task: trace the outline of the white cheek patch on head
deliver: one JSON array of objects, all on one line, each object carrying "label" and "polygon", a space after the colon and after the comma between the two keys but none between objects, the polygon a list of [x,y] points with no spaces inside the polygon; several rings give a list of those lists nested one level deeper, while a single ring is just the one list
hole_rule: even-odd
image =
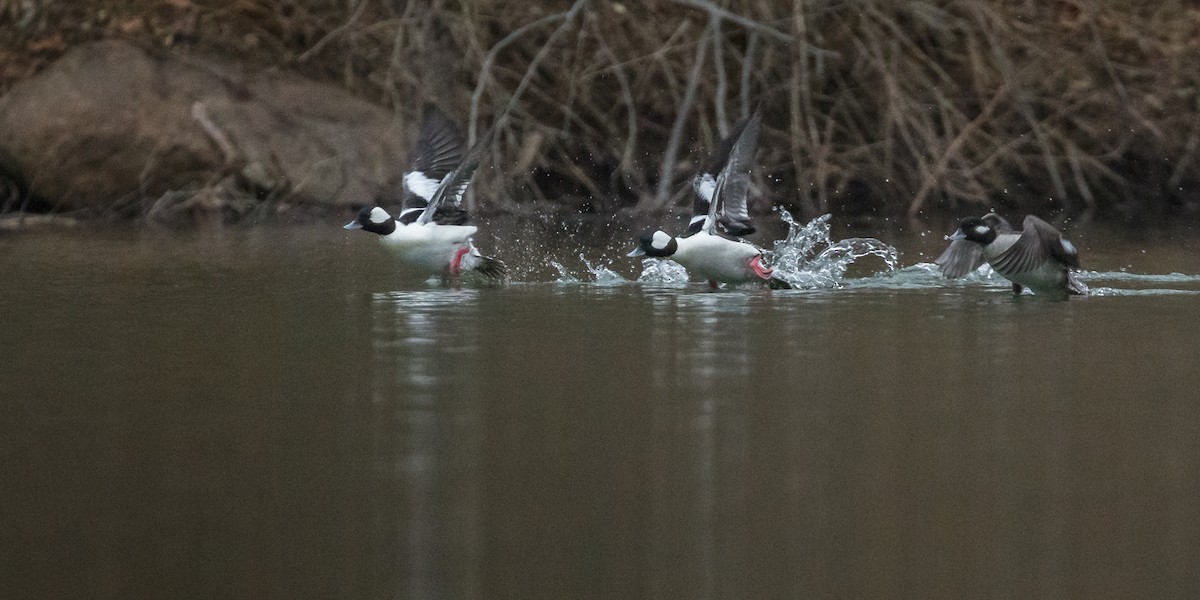
[{"label": "white cheek patch on head", "polygon": [[374,207],[370,213],[369,218],[372,223],[381,224],[391,219],[389,213],[380,207]]},{"label": "white cheek patch on head", "polygon": [[1072,256],[1077,255],[1077,250],[1072,243],[1065,239],[1060,239],[1061,245],[1063,249],[1067,254]]},{"label": "white cheek patch on head", "polygon": [[980,236],[985,236],[990,229],[988,226],[983,225],[979,225],[974,228],[975,233]]},{"label": "white cheek patch on head", "polygon": [[651,240],[651,246],[656,250],[665,250],[673,237],[668,234],[660,230],[654,233]]}]

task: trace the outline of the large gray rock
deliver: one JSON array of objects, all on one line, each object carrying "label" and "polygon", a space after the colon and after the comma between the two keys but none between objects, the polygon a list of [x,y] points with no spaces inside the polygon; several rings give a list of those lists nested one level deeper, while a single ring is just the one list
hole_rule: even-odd
[{"label": "large gray rock", "polygon": [[279,73],[248,74],[231,65],[207,59],[154,55],[124,42],[105,41],[74,49],[40,74],[13,87],[0,101],[0,152],[9,168],[24,178],[33,193],[61,208],[149,209],[157,198],[181,191],[210,190],[235,180],[240,187],[272,192],[279,201],[337,206],[370,202],[401,175],[406,143],[391,112],[330,86]]}]

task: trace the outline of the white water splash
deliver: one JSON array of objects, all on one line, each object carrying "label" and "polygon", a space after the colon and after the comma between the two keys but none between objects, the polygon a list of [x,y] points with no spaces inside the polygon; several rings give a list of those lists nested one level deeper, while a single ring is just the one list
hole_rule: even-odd
[{"label": "white water splash", "polygon": [[[786,237],[773,243],[772,249],[765,251],[767,261],[775,270],[775,275],[798,289],[949,289],[982,286],[1010,291],[1012,284],[986,264],[961,278],[953,280],[943,277],[935,263],[923,262],[900,268],[897,249],[875,238],[851,238],[835,241],[830,237],[830,214],[822,215],[803,225],[797,222],[788,211],[779,208],[780,217],[789,227]],[[1137,295],[1200,294],[1200,290],[1190,288],[1200,284],[1200,276],[1185,273],[1151,274],[1131,273],[1123,270],[1110,272],[1082,271],[1076,273],[1080,281],[1091,283],[1091,296],[1124,296]],[[683,266],[669,259],[645,258],[636,283],[672,287],[687,286],[688,275]],[[611,261],[595,266],[579,254],[587,273],[577,277],[556,261],[549,262],[559,273],[558,283],[585,283],[606,286],[615,286],[631,282],[610,269]],[[846,272],[859,258],[880,257],[884,267],[872,275],[847,279]],[[1137,286],[1132,289],[1097,286],[1108,281]],[[1185,289],[1148,288],[1165,283],[1176,284]]]},{"label": "white water splash", "polygon": [[607,260],[605,265],[594,265],[586,259],[583,253],[579,253],[579,258],[587,270],[593,277],[596,284],[601,285],[618,285],[630,282],[607,266],[611,264],[611,260]]},{"label": "white water splash", "polygon": [[875,256],[883,259],[885,268],[879,274],[895,273],[899,263],[897,250],[892,246],[874,238],[849,238],[837,241],[831,239],[829,222],[831,214],[822,215],[802,226],[784,208],[778,208],[781,218],[790,227],[786,238],[775,242],[772,250],[768,252],[770,265],[775,269],[775,275],[797,288],[835,288],[843,286],[845,273],[849,266],[860,258]]},{"label": "white water splash", "polygon": [[550,260],[549,263],[559,274],[554,283],[563,284],[571,284],[582,283],[579,279],[573,275],[560,263],[554,260]]},{"label": "white water splash", "polygon": [[[808,289],[837,288],[843,286],[846,269],[858,259],[869,256],[876,256],[884,259],[885,267],[881,274],[893,273],[898,267],[898,255],[895,248],[875,238],[850,238],[834,242],[830,236],[829,213],[800,226],[786,209],[779,208],[781,219],[790,226],[786,238],[774,242],[773,249],[764,252],[768,262],[775,270],[775,276],[786,281],[795,288]],[[643,269],[637,280],[640,284],[681,285],[688,283],[688,274],[683,266],[668,259],[648,258],[643,260]]]},{"label": "white water splash", "polygon": [[685,268],[680,264],[668,259],[658,258],[648,258],[643,260],[643,270],[637,279],[638,283],[668,285],[681,285],[688,283],[688,275]]},{"label": "white water splash", "polygon": [[580,253],[579,258],[588,274],[586,278],[577,277],[559,262],[552,260],[548,263],[559,273],[555,283],[564,284],[590,283],[603,286],[610,285],[620,285],[630,282],[610,268],[611,260],[603,265],[594,265],[586,258],[584,254]]}]

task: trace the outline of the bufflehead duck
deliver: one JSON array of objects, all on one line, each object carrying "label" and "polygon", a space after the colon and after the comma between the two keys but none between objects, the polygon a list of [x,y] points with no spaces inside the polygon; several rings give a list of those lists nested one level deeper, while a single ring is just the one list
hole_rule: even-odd
[{"label": "bufflehead duck", "polygon": [[1036,216],[1028,215],[1024,220],[1022,230],[1016,230],[998,215],[990,214],[983,217],[964,218],[955,232],[946,238],[952,243],[935,262],[946,277],[957,278],[969,273],[986,261],[998,273],[1012,282],[1014,293],[1018,294],[1027,286],[1036,294],[1064,298],[1068,295],[1086,295],[1089,289],[1074,277],[1072,270],[1080,267],[1077,249],[1052,226]]},{"label": "bufflehead duck", "polygon": [[[983,255],[983,245],[967,239],[953,239],[947,248],[935,261],[941,272],[945,277],[952,279],[958,279],[976,270],[986,262]],[[1015,231],[1006,219],[993,212],[985,215],[980,218],[998,233],[1010,233]],[[948,240],[952,236],[946,236]]]},{"label": "bufflehead duck", "polygon": [[477,232],[477,227],[466,224],[469,215],[461,206],[462,197],[490,141],[490,132],[464,155],[459,135],[453,126],[435,110],[427,114],[417,146],[413,169],[405,174],[403,179],[405,192],[400,214],[394,217],[380,206],[364,207],[344,229],[359,229],[378,234],[382,242],[407,263],[431,274],[441,274],[453,277],[460,275],[462,271],[474,271],[493,279],[502,279],[506,268],[499,260],[481,255],[470,238]]},{"label": "bufflehead duck", "polygon": [[[647,256],[672,259],[685,267],[689,273],[705,278],[715,290],[721,282],[733,284],[759,280],[768,282],[773,288],[790,288],[786,282],[773,276],[773,270],[763,263],[763,251],[754,245],[738,238],[756,231],[750,221],[746,201],[750,185],[750,167],[756,151],[761,118],[757,110],[753,116],[741,124],[718,146],[711,159],[692,180],[695,193],[692,218],[684,235],[676,237],[659,230],[645,233],[639,239],[638,246],[626,256],[633,257]],[[724,237],[717,232],[718,227],[734,238]]]}]

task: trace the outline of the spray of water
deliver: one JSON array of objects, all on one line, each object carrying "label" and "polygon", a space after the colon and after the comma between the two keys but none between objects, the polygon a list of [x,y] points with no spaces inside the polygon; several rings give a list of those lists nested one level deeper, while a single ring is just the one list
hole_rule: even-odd
[{"label": "spray of water", "polygon": [[688,281],[688,274],[683,266],[671,260],[658,258],[648,258],[643,261],[643,271],[637,279],[638,283],[665,285],[685,285]]},{"label": "spray of water", "polygon": [[629,281],[610,268],[611,263],[611,259],[605,261],[603,265],[598,264],[594,265],[587,259],[583,253],[579,253],[579,258],[587,270],[594,278],[594,282],[598,285],[619,285]]},{"label": "spray of water", "polygon": [[775,270],[775,275],[797,288],[813,289],[842,287],[848,267],[859,259],[874,255],[884,260],[884,269],[875,276],[893,273],[898,269],[899,262],[897,250],[892,246],[874,238],[851,238],[835,241],[831,239],[829,222],[831,215],[827,214],[816,218],[804,225],[800,225],[786,209],[779,208],[780,217],[790,227],[787,236],[782,240],[776,241],[768,257],[770,263]]},{"label": "spray of water", "polygon": [[548,264],[557,271],[558,275],[555,282],[561,284],[568,284],[589,283],[602,286],[622,285],[630,281],[610,268],[611,260],[605,261],[605,264],[594,264],[586,258],[584,254],[580,252],[579,257],[588,274],[588,278],[582,279],[572,274],[567,268],[557,261],[550,260]]},{"label": "spray of water", "polygon": [[[781,219],[790,226],[786,238],[774,242],[773,248],[765,252],[768,262],[775,270],[775,276],[785,280],[795,288],[818,289],[843,287],[847,268],[858,259],[875,255],[883,259],[885,267],[877,277],[894,272],[898,266],[898,255],[895,248],[874,238],[850,238],[833,242],[830,236],[829,214],[819,217],[804,225],[798,224],[789,212],[779,208]],[[648,258],[643,261],[643,269],[636,281],[643,284],[680,285],[687,283],[688,276],[684,267],[668,259]]]},{"label": "spray of water", "polygon": [[[830,214],[820,216],[805,224],[798,223],[788,211],[779,208],[780,219],[789,226],[787,235],[774,243],[765,253],[777,276],[798,289],[839,289],[843,288],[922,289],[967,287],[983,285],[1008,291],[1012,285],[986,265],[960,279],[950,280],[942,276],[935,264],[924,262],[900,268],[897,249],[875,238],[850,238],[834,241],[830,234]],[[1081,281],[1092,283],[1113,281],[1136,285],[1138,289],[1122,289],[1092,286],[1092,296],[1168,294],[1199,294],[1199,289],[1145,289],[1148,284],[1174,283],[1190,288],[1200,284],[1200,275],[1176,273],[1151,275],[1122,272],[1083,271],[1076,274]],[[631,282],[612,269],[612,259],[592,263],[581,252],[579,257],[586,271],[576,275],[557,261],[547,261],[558,274],[556,282],[562,284],[587,284],[603,286],[618,286]],[[669,259],[645,258],[641,264],[641,273],[636,279],[638,284],[674,287],[687,285],[688,275],[684,267]],[[884,264],[874,275],[846,279],[847,269],[858,260],[877,256]]]},{"label": "spray of water", "polygon": [[551,259],[548,264],[555,269],[558,275],[554,283],[563,284],[574,284],[581,283],[580,279],[571,274],[567,268],[559,262]]}]

